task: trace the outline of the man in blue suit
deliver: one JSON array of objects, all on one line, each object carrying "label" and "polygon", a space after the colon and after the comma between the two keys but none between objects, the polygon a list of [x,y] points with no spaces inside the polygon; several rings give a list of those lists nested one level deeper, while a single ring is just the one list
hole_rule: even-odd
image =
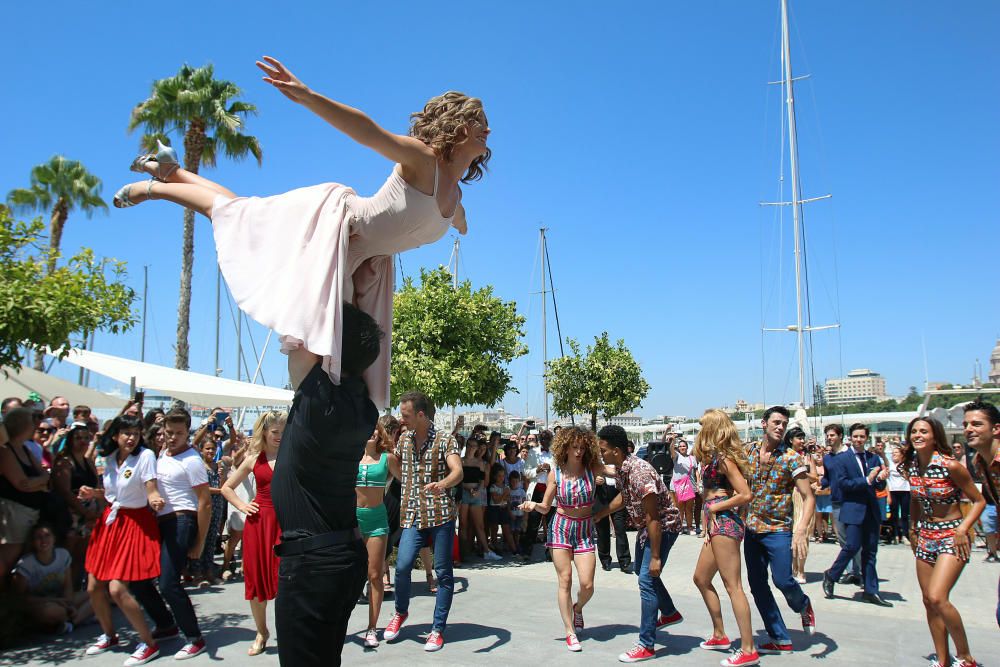
[{"label": "man in blue suit", "polygon": [[860,549],[861,554],[864,589],[863,599],[867,602],[884,607],[894,606],[879,595],[876,559],[881,518],[875,490],[884,488],[887,472],[880,457],[864,450],[869,436],[868,426],[856,422],[850,428],[851,449],[848,454],[830,457],[832,467],[825,470],[832,489],[839,489],[842,502],[839,519],[845,528],[844,545],[830,569],[824,573],[823,590],[827,598],[834,597],[834,585]]},{"label": "man in blue suit", "polygon": [[[827,445],[831,448],[831,453],[823,456],[824,474],[821,480],[822,488],[831,488],[832,517],[838,542],[842,549],[845,545],[846,528],[839,517],[842,505],[842,497],[839,483],[835,487],[831,482],[831,476],[830,471],[837,467],[837,463],[831,459],[838,456],[849,457],[853,456],[852,448],[844,444],[844,429],[840,424],[834,423],[825,426],[824,431]],[[837,583],[844,584],[854,584],[860,587],[863,583],[861,576],[861,557],[859,551],[851,562],[850,571],[843,574]]]}]

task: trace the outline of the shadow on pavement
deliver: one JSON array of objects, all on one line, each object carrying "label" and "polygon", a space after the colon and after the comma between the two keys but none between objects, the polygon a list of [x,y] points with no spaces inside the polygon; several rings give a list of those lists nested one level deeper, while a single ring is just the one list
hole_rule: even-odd
[{"label": "shadow on pavement", "polygon": [[[511,638],[511,632],[505,629],[480,625],[473,623],[449,623],[443,634],[445,642],[444,650],[447,651],[448,644],[472,641],[489,637],[496,637],[490,645],[477,649],[475,653],[488,653],[510,642]],[[405,625],[400,640],[392,643],[397,644],[406,642],[423,644],[432,627],[430,623]],[[348,641],[361,644],[362,639],[355,636],[349,636]]]}]

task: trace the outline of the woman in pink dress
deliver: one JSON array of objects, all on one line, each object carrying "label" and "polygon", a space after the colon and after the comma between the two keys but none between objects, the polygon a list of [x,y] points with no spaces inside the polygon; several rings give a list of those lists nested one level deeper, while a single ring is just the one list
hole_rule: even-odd
[{"label": "woman in pink dress", "polygon": [[453,226],[464,235],[467,226],[459,184],[481,179],[491,154],[486,145],[489,129],[481,101],[455,91],[431,98],[420,112],[412,113],[409,136],[390,133],[360,111],[332,100],[310,89],[274,58],[266,57],[255,64],[266,74],[263,79],[293,101],[301,104],[353,139],[396,163],[387,181],[373,197],[359,197],[351,187],[329,182],[269,197],[240,197],[222,186],[181,168],[174,150],[161,144],[157,154],[138,156],[131,169],[152,175],[154,180],[123,186],[114,197],[115,207],[123,208],[151,199],[164,199],[196,211],[212,219],[220,266],[234,296],[244,312],[281,335],[283,352],[302,348],[323,358],[323,366],[335,383],[339,383],[343,301],[353,304],[373,317],[386,334],[378,360],[363,375],[373,401],[381,408],[389,407],[389,360],[394,269],[391,255],[439,240]]},{"label": "woman in pink dress", "polygon": [[[254,657],[264,652],[269,636],[266,617],[267,601],[276,598],[278,586],[278,557],[274,554],[273,546],[280,542],[281,532],[271,498],[270,486],[286,419],[286,413],[274,411],[262,414],[255,424],[249,449],[242,463],[222,487],[222,495],[240,511],[247,515],[243,535],[243,567],[246,598],[249,602],[257,631],[255,640],[247,654]],[[241,501],[235,490],[251,473],[255,478],[257,492],[255,498],[248,502]]]}]

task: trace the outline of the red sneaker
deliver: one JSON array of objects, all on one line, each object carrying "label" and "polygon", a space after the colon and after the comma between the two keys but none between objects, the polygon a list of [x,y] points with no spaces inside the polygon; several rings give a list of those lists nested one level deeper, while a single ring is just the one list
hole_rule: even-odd
[{"label": "red sneaker", "polygon": [[808,635],[813,635],[815,632],[816,621],[811,601],[807,601],[807,604],[800,614],[804,633]]},{"label": "red sneaker", "polygon": [[655,651],[641,645],[637,645],[627,652],[620,654],[618,658],[620,662],[631,663],[643,661],[651,659],[655,657]]},{"label": "red sneaker", "polygon": [[160,652],[157,645],[150,646],[144,643],[139,643],[137,648],[123,664],[126,667],[131,667],[145,664],[158,657]]},{"label": "red sneaker", "polygon": [[582,647],[580,642],[576,634],[568,634],[566,637],[566,641],[567,649],[572,652],[578,652],[582,651]]},{"label": "red sneaker", "polygon": [[426,639],[424,650],[427,652],[434,652],[443,648],[443,635],[438,630],[432,630]]},{"label": "red sneaker", "polygon": [[396,639],[402,626],[408,618],[408,614],[402,614],[396,611],[389,622],[383,633],[384,640],[389,641]]},{"label": "red sneaker", "polygon": [[120,638],[116,634],[110,635],[102,634],[93,645],[87,648],[86,655],[90,656],[100,654],[118,646],[123,646],[127,644],[126,640]]},{"label": "red sneaker", "polygon": [[683,617],[679,612],[675,611],[673,614],[667,615],[661,615],[658,620],[656,626],[659,629],[681,623],[683,621]]},{"label": "red sneaker", "polygon": [[732,643],[728,637],[725,636],[721,638],[716,638],[712,637],[700,643],[700,648],[707,650],[729,651]]},{"label": "red sneaker", "polygon": [[737,649],[727,658],[720,662],[721,667],[739,667],[759,664],[760,657],[758,652],[746,653],[741,649]]},{"label": "red sneaker", "polygon": [[206,650],[206,644],[203,637],[199,637],[198,639],[188,642],[178,651],[174,655],[174,660],[184,660],[192,658],[200,654]]},{"label": "red sneaker", "polygon": [[780,643],[772,641],[764,644],[760,644],[756,646],[758,653],[768,655],[789,655],[793,653],[792,643]]}]

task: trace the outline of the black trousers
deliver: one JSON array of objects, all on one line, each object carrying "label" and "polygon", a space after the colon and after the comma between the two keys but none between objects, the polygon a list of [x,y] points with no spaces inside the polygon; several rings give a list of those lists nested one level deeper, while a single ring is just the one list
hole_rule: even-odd
[{"label": "black trousers", "polygon": [[187,553],[197,539],[198,529],[197,517],[189,514],[176,514],[171,516],[161,517],[158,522],[161,540],[159,590],[150,581],[131,584],[130,589],[159,629],[168,628],[176,624],[188,640],[194,640],[202,636],[192,603],[181,583],[181,574],[188,560]]},{"label": "black trousers", "polygon": [[276,628],[279,639],[279,663],[285,667],[316,667],[339,666],[349,620],[367,577],[367,553],[361,541],[347,545],[340,545],[309,553],[281,558],[279,568],[279,581],[275,609]]},{"label": "black trousers", "polygon": [[[602,564],[611,564],[610,541],[611,524],[614,524],[617,560],[620,567],[625,567],[631,564],[631,556],[627,533],[627,513],[624,507],[596,523],[598,558]],[[620,493],[617,488],[604,485],[598,485],[596,492],[598,502],[595,506],[595,512],[601,506],[608,506]]]},{"label": "black trousers", "polygon": [[[520,539],[519,550],[522,555],[531,556],[536,539],[539,527],[543,518],[542,514],[533,511],[527,514],[526,528]],[[534,489],[531,500],[535,502],[540,502],[544,497],[546,485],[542,484],[537,484]],[[555,514],[554,507],[545,517],[546,527]]]}]

